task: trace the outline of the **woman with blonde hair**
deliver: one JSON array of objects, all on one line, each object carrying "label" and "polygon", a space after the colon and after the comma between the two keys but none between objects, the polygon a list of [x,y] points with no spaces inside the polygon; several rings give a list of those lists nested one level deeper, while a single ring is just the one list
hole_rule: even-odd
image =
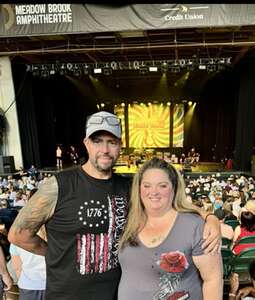
[{"label": "woman with blonde hair", "polygon": [[202,247],[204,222],[193,205],[186,200],[184,181],[177,170],[162,159],[154,158],[144,164],[134,177],[131,193],[131,205],[125,230],[119,245],[119,257],[122,273],[118,294],[118,300],[136,299],[143,300],[153,299],[158,300],[184,299],[209,300],[221,300],[223,287],[221,258],[220,254],[213,255],[205,254]]}]

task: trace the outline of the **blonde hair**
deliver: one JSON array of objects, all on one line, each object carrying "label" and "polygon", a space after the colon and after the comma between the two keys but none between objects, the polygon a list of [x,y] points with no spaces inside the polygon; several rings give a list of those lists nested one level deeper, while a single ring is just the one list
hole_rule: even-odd
[{"label": "blonde hair", "polygon": [[128,244],[133,245],[137,245],[137,236],[142,226],[146,224],[147,216],[145,210],[140,197],[140,185],[144,174],[147,170],[152,169],[159,169],[163,171],[168,175],[169,179],[172,184],[174,192],[173,202],[172,205],[175,210],[179,212],[190,212],[198,214],[198,211],[194,208],[193,204],[189,202],[186,198],[185,188],[185,184],[183,178],[179,172],[172,165],[167,163],[165,160],[155,157],[145,163],[134,176],[132,184],[130,206],[127,223],[126,224],[125,229],[119,244],[119,249],[123,248]]}]

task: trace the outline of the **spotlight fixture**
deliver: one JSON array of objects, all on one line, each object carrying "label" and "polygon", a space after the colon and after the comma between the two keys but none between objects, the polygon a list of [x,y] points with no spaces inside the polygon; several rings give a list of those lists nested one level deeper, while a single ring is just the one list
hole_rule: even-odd
[{"label": "spotlight fixture", "polygon": [[157,72],[158,70],[158,68],[156,67],[149,67],[149,71],[152,72]]},{"label": "spotlight fixture", "polygon": [[199,65],[199,69],[202,70],[206,70],[206,65]]},{"label": "spotlight fixture", "polygon": [[171,66],[170,68],[170,72],[175,73],[179,73],[181,71],[180,66]]},{"label": "spotlight fixture", "polygon": [[140,75],[141,74],[145,74],[148,73],[148,68],[146,67],[140,67],[139,70]]},{"label": "spotlight fixture", "polygon": [[192,101],[188,101],[188,105],[191,106],[192,106],[193,102],[192,104]]},{"label": "spotlight fixture", "polygon": [[109,75],[113,74],[112,73],[112,69],[110,68],[103,68],[103,74],[108,76]]},{"label": "spotlight fixture", "polygon": [[151,60],[119,61],[114,61],[95,63],[80,63],[66,62],[60,63],[58,60],[54,63],[30,64],[26,65],[26,71],[30,72],[34,75],[37,75],[39,70],[39,75],[42,76],[42,71],[48,71],[50,76],[58,73],[61,75],[67,74],[77,76],[81,74],[89,75],[90,74],[99,74],[110,75],[116,71],[121,71],[138,70],[141,74],[145,74],[149,72],[156,72],[160,71],[164,74],[170,71],[174,73],[177,73],[184,69],[188,71],[192,71],[196,69],[212,72],[219,71],[231,66],[232,57],[195,57],[189,58],[171,59],[163,60]]},{"label": "spotlight fixture", "polygon": [[84,68],[83,71],[84,75],[88,75],[89,73],[89,69],[88,68]]},{"label": "spotlight fixture", "polygon": [[102,73],[102,69],[100,68],[95,68],[94,70],[94,74],[98,74]]},{"label": "spotlight fixture", "polygon": [[82,73],[80,69],[76,69],[73,71],[73,75],[78,77],[81,76]]},{"label": "spotlight fixture", "polygon": [[210,72],[216,72],[217,68],[217,66],[215,65],[207,65],[207,71]]},{"label": "spotlight fixture", "polygon": [[50,72],[47,70],[42,70],[41,73],[41,77],[45,78],[49,78],[50,76]]}]

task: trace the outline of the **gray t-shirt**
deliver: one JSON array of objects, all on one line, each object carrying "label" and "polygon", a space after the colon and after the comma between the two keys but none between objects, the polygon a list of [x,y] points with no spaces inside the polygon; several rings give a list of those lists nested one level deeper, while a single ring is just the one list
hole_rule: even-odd
[{"label": "gray t-shirt", "polygon": [[203,300],[202,291],[202,282],[198,270],[193,263],[192,256],[198,256],[204,254],[201,247],[204,222],[199,215],[187,213],[178,213],[175,223],[165,240],[158,247],[148,248],[140,242],[138,246],[126,246],[119,254],[119,259],[122,270],[122,275],[118,292],[118,300],[182,300],[186,299],[199,300]]}]

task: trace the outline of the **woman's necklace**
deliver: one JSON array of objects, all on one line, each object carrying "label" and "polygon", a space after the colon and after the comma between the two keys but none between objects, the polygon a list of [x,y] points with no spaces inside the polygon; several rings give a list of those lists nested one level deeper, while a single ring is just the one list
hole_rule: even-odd
[{"label": "woman's necklace", "polygon": [[156,236],[155,236],[150,239],[149,243],[152,244],[158,243],[162,241],[164,238],[164,236],[160,235]]},{"label": "woman's necklace", "polygon": [[[164,240],[165,236],[160,233],[157,234],[157,233],[153,234],[150,235],[152,235],[149,239],[148,241],[150,245],[157,244],[158,244],[162,241]],[[156,226],[152,224],[148,221],[147,222],[147,226],[154,231],[156,227]]]}]

